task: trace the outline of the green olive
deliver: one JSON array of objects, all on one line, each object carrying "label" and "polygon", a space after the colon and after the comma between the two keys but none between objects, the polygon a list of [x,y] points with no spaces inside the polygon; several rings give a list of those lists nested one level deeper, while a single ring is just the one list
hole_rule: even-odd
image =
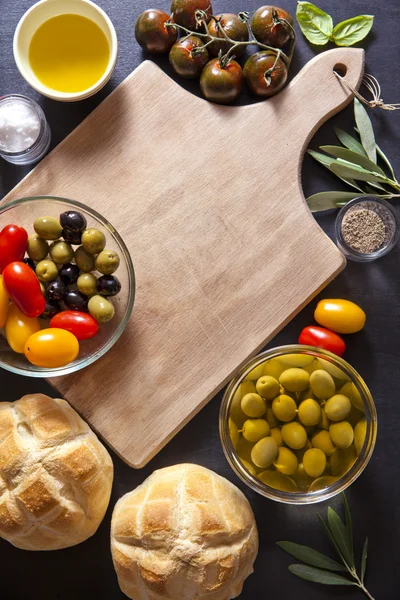
[{"label": "green olive", "polygon": [[258,477],[264,484],[268,486],[281,491],[290,492],[295,492],[299,490],[294,480],[278,471],[270,471],[266,470],[259,474]]},{"label": "green olive", "polygon": [[283,442],[280,428],[279,427],[275,427],[270,430],[270,434],[275,440],[279,448],[280,447],[283,445]]},{"label": "green olive", "polygon": [[75,250],[75,262],[76,264],[82,272],[87,273],[95,270],[95,256],[87,252],[83,246],[81,246]]},{"label": "green olive", "polygon": [[252,475],[253,475],[255,478],[257,474],[255,469],[253,465],[250,463],[242,459],[240,459],[242,464],[250,473]]},{"label": "green olive", "polygon": [[281,363],[279,359],[274,358],[267,360],[264,364],[263,372],[262,374],[267,376],[271,376],[278,380],[283,371],[286,370],[287,367]]},{"label": "green olive", "polygon": [[321,368],[321,366],[318,359],[314,358],[314,360],[308,365],[304,367],[303,367],[305,371],[307,371],[309,374],[310,375],[315,371]]},{"label": "green olive", "polygon": [[337,477],[329,476],[323,476],[314,480],[311,484],[308,491],[312,492],[319,491],[324,489],[330,486],[335,483],[338,479]]},{"label": "green olive", "polygon": [[255,443],[265,437],[270,436],[270,427],[268,423],[263,419],[247,419],[243,425],[242,430],[242,434],[244,438],[251,442]]},{"label": "green olive", "polygon": [[231,418],[230,417],[228,421],[230,436],[234,449],[236,449],[239,438],[239,434],[237,426]]},{"label": "green olive", "polygon": [[299,406],[298,411],[298,415],[299,419],[303,425],[308,426],[312,426],[317,425],[321,417],[321,409],[319,403],[315,400],[310,398],[303,401]]},{"label": "green olive", "polygon": [[341,381],[348,381],[348,375],[341,369],[327,360],[325,359],[319,358],[320,368],[321,368],[328,372],[332,377]]},{"label": "green olive", "polygon": [[273,464],[278,471],[285,475],[294,475],[298,468],[298,460],[296,456],[292,451],[285,447],[279,447],[278,450],[278,455]]},{"label": "green olive", "polygon": [[262,376],[257,380],[256,387],[257,392],[264,398],[268,400],[272,400],[274,398],[279,394],[280,390],[280,385],[277,379],[273,377],[269,376]]},{"label": "green olive", "polygon": [[297,406],[295,401],[288,395],[283,394],[278,396],[273,400],[272,405],[272,410],[275,416],[281,421],[288,422],[293,420],[296,416],[297,410]]},{"label": "green olive", "polygon": [[249,417],[256,418],[263,416],[266,412],[266,403],[259,394],[253,393],[249,393],[244,396],[241,401],[241,408],[244,413]]},{"label": "green olive", "polygon": [[350,401],[348,397],[341,394],[336,394],[328,399],[325,404],[325,409],[326,415],[330,421],[340,421],[346,418],[349,414],[352,406]]},{"label": "green olive", "polygon": [[341,449],[345,449],[349,447],[353,442],[354,438],[354,432],[352,427],[348,421],[343,421],[337,422],[331,424],[329,428],[329,434],[334,445]]},{"label": "green olive", "polygon": [[365,418],[362,418],[356,426],[354,430],[354,442],[356,451],[358,456],[360,454],[363,447],[366,436],[367,428],[367,422]]},{"label": "green olive", "polygon": [[335,453],[331,456],[329,462],[332,475],[340,477],[344,475],[353,465],[357,459],[357,455],[354,444],[351,444],[348,448],[344,449],[337,449]]},{"label": "green olive", "polygon": [[105,323],[109,321],[114,317],[115,311],[113,304],[108,300],[102,296],[96,295],[91,297],[88,303],[88,310],[90,314],[94,319],[100,323]]},{"label": "green olive", "polygon": [[329,421],[326,415],[325,408],[323,407],[321,407],[321,416],[319,421],[318,426],[320,429],[329,430]]},{"label": "green olive", "polygon": [[307,441],[307,435],[306,431],[302,425],[296,422],[292,422],[284,424],[281,430],[282,438],[286,445],[293,449],[297,450],[302,448],[306,445]]},{"label": "green olive", "polygon": [[53,261],[57,264],[64,264],[68,263],[72,260],[74,256],[74,252],[71,245],[64,241],[58,241],[51,244],[49,251],[50,256]]},{"label": "green olive", "polygon": [[36,274],[39,280],[43,282],[47,282],[52,281],[58,277],[58,269],[56,264],[50,260],[46,259],[39,262],[36,266]]},{"label": "green olive", "polygon": [[273,412],[272,407],[268,406],[267,405],[266,418],[266,419],[272,430],[272,428],[276,428],[280,425],[278,420]]},{"label": "green olive", "polygon": [[296,472],[292,477],[292,478],[300,489],[301,490],[306,492],[313,481],[313,478],[308,475],[307,474],[304,469],[304,465],[300,463]]},{"label": "green olive", "polygon": [[353,382],[347,382],[339,391],[339,393],[344,395],[348,397],[355,408],[364,413],[365,413],[364,403],[360,394]]},{"label": "green olive", "polygon": [[312,390],[316,397],[322,400],[329,398],[334,395],[335,391],[335,384],[333,379],[331,375],[327,372],[321,369],[320,369],[313,372],[310,376],[310,386]]},{"label": "green olive", "polygon": [[38,234],[34,233],[28,237],[27,246],[27,251],[28,255],[31,259],[35,261],[39,261],[43,260],[48,256],[49,246],[46,240],[42,239]]},{"label": "green olive", "polygon": [[104,233],[97,229],[93,228],[87,228],[82,234],[82,245],[87,252],[91,254],[97,254],[101,252],[105,247],[106,239]]},{"label": "green olive", "polygon": [[95,268],[103,274],[111,274],[115,272],[118,268],[120,264],[120,260],[118,255],[115,251],[106,249],[101,252],[97,257],[95,263]]},{"label": "green olive", "polygon": [[78,278],[77,282],[77,286],[80,292],[87,296],[92,296],[97,294],[97,278],[91,273],[82,273]]},{"label": "green olive", "polygon": [[246,440],[241,435],[238,441],[236,448],[236,452],[240,459],[240,460],[244,460],[250,463],[252,462],[251,459],[251,452],[254,446],[254,444]]},{"label": "green olive", "polygon": [[312,446],[321,450],[328,456],[331,456],[336,450],[336,448],[332,442],[331,438],[328,431],[324,430],[320,430],[315,433],[312,437]]},{"label": "green olive", "polygon": [[309,366],[314,362],[314,356],[298,353],[300,354],[288,354],[280,356],[279,359],[283,364],[291,367],[302,368]]},{"label": "green olive", "polygon": [[260,364],[262,365],[259,365],[250,371],[248,375],[246,375],[246,380],[251,380],[255,381],[259,379],[264,373],[263,374],[264,368],[264,363]]},{"label": "green olive", "polygon": [[317,478],[321,476],[325,470],[327,461],[325,453],[321,450],[317,448],[313,448],[306,451],[303,458],[303,463],[304,469],[307,475],[311,477]]},{"label": "green olive", "polygon": [[255,465],[260,468],[266,468],[272,465],[278,453],[278,447],[275,439],[270,436],[262,439],[257,442],[254,446],[251,452],[251,459],[254,464]]},{"label": "green olive", "polygon": [[34,229],[37,234],[42,238],[46,240],[56,240],[61,237],[62,233],[62,227],[58,219],[49,216],[46,216],[35,219],[33,225]]},{"label": "green olive", "polygon": [[308,387],[309,379],[309,374],[301,368],[289,368],[282,373],[279,379],[279,381],[285,389],[291,392],[300,392],[304,390]]}]

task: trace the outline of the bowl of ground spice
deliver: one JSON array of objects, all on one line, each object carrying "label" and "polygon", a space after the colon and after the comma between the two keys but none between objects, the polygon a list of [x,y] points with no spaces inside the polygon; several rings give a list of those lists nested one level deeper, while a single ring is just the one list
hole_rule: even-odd
[{"label": "bowl of ground spice", "polygon": [[400,230],[400,216],[390,203],[380,198],[371,196],[355,198],[347,203],[338,214],[335,225],[336,243],[345,256],[353,261],[368,262],[381,257],[388,253],[398,242]]}]

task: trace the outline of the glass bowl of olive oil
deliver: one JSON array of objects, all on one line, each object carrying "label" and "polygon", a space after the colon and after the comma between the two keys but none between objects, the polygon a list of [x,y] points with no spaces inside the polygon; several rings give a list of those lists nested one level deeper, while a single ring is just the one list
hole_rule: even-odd
[{"label": "glass bowl of olive oil", "polygon": [[42,94],[53,99],[63,101],[72,101],[81,100],[94,94],[102,88],[109,80],[116,64],[118,42],[113,24],[104,11],[90,0],[41,0],[27,11],[21,19],[15,31],[13,47],[15,61],[21,74],[32,87]]}]

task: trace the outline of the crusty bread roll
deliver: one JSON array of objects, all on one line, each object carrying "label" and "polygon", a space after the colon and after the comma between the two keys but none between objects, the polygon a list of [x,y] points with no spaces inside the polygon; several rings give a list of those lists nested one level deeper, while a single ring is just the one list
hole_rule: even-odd
[{"label": "crusty bread roll", "polygon": [[31,394],[23,397],[14,403],[0,402],[0,536],[19,548],[29,550],[54,550],[76,545],[94,534],[103,518],[109,502],[113,478],[113,463],[107,451],[80,416],[64,400],[51,398],[41,394]]},{"label": "crusty bread roll", "polygon": [[129,598],[136,600],[190,600],[203,598],[207,600],[229,600],[240,595],[245,577],[253,572],[253,565],[258,549],[258,534],[253,513],[247,500],[240,490],[231,483],[208,469],[192,464],[182,464],[156,471],[141,485],[118,501],[113,512],[111,531],[111,546],[114,564],[121,589]]}]

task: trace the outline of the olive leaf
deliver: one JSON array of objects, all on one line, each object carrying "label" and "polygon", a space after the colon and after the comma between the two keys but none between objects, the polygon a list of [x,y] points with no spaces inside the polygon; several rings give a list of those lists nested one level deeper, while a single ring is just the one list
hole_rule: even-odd
[{"label": "olive leaf", "polygon": [[319,569],[310,566],[299,564],[294,564],[289,566],[289,571],[301,578],[316,583],[331,585],[347,585],[354,586],[358,584],[342,576],[332,572]]},{"label": "olive leaf", "polygon": [[368,156],[367,155],[361,143],[346,132],[339,128],[335,127],[334,129],[337,136],[340,142],[347,148],[364,156]]},{"label": "olive leaf", "polygon": [[366,37],[370,31],[372,27],[374,19],[374,16],[370,15],[360,15],[338,23],[333,30],[333,39],[338,46],[350,46],[360,41]]},{"label": "olive leaf", "polygon": [[370,195],[358,192],[327,191],[317,193],[308,197],[306,200],[311,212],[316,212],[336,208],[357,197]]},{"label": "olive leaf", "polygon": [[353,534],[352,521],[351,514],[348,502],[344,493],[343,496],[345,515],[345,524],[348,541],[348,544],[350,551],[353,564],[354,564],[354,549]]},{"label": "olive leaf", "polygon": [[376,147],[377,153],[388,168],[390,173],[394,180],[395,180],[395,174],[392,166],[389,160],[380,147],[376,144],[375,143]]},{"label": "olive leaf", "polygon": [[[335,159],[313,150],[307,150],[308,155],[309,154],[316,160],[321,164],[330,170],[331,170],[331,165],[337,162]],[[356,183],[353,178],[344,178],[338,175],[337,176],[343,181],[347,184],[353,187],[361,192],[363,191]]]},{"label": "olive leaf", "polygon": [[357,126],[360,134],[361,142],[369,158],[375,163],[377,162],[376,151],[376,145],[374,133],[371,121],[366,110],[360,101],[356,97],[354,100],[354,113]]},{"label": "olive leaf", "polygon": [[353,163],[373,172],[378,173],[385,177],[384,171],[367,157],[366,157],[346,148],[339,147],[335,146],[327,145],[325,146],[321,146],[320,149],[329,154],[337,158],[342,159],[349,163]]},{"label": "olive leaf", "polygon": [[364,544],[362,553],[361,568],[361,582],[364,583],[365,574],[366,570],[366,566],[368,553],[368,537],[367,537]]},{"label": "olive leaf", "polygon": [[277,545],[293,556],[309,565],[323,569],[328,569],[334,571],[346,571],[347,569],[338,562],[307,546],[285,541],[277,542]]},{"label": "olive leaf", "polygon": [[328,507],[328,524],[333,537],[343,556],[346,562],[350,567],[354,567],[354,561],[352,557],[352,553],[349,545],[349,541],[345,525],[337,513],[330,507]]},{"label": "olive leaf", "polygon": [[301,31],[310,42],[315,45],[325,45],[331,38],[333,27],[332,17],[310,2],[300,1],[299,0],[297,8],[296,15]]},{"label": "olive leaf", "polygon": [[333,162],[330,167],[330,170],[337,175],[342,178],[353,178],[357,180],[363,181],[374,182],[385,182],[386,178],[380,175],[367,170],[362,168],[357,165],[350,165],[350,163],[341,162],[343,163]]}]

